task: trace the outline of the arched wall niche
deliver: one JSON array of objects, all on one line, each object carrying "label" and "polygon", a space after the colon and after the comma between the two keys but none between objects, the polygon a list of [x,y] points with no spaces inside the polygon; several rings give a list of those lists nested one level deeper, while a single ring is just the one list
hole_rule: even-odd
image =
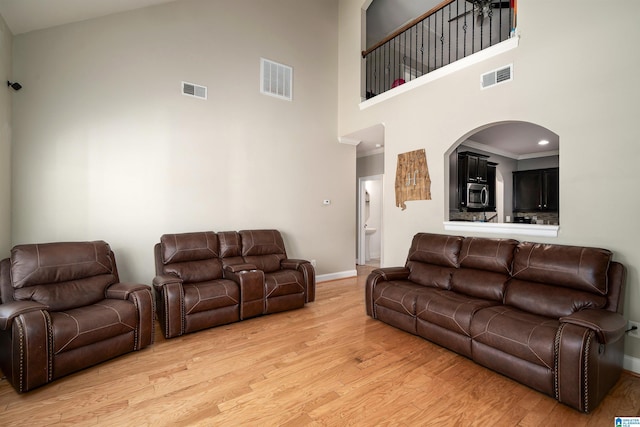
[{"label": "arched wall niche", "polygon": [[[445,194],[448,194],[448,203],[445,209],[445,220],[454,226],[467,226],[472,225],[487,226],[488,231],[496,228],[495,224],[512,224],[519,227],[523,224],[527,224],[527,228],[553,226],[556,232],[560,221],[559,204],[559,135],[547,128],[535,123],[524,121],[504,121],[485,124],[469,131],[455,142],[445,154]],[[461,201],[469,197],[467,168],[476,160],[466,163],[468,156],[477,157],[487,162],[489,172],[487,186],[492,195],[492,202],[481,208],[468,208]],[[550,204],[548,208],[541,207],[527,211],[522,211],[522,196],[532,197],[530,192],[536,192],[535,184],[523,186],[523,177],[535,176],[539,172],[550,188],[540,189],[542,197],[557,197],[555,205]],[[516,182],[517,194],[514,194],[514,175],[517,175]],[[519,203],[514,207],[514,196]],[[539,143],[547,140],[546,144]]]}]

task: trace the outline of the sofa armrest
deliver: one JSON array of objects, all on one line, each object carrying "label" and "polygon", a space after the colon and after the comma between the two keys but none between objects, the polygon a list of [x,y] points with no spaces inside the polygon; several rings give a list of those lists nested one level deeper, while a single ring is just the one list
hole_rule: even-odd
[{"label": "sofa armrest", "polygon": [[155,276],[152,282],[154,288],[158,288],[163,286],[167,284],[174,283],[182,284],[183,280],[176,276],[171,274],[165,274],[163,275],[159,275]]},{"label": "sofa armrest", "polygon": [[372,271],[367,277],[365,285],[365,304],[366,314],[374,318],[377,318],[374,308],[374,303],[373,299],[374,289],[380,281],[381,282],[395,280],[407,280],[410,272],[408,268],[404,267],[388,267],[384,268],[379,268]]},{"label": "sofa armrest", "polygon": [[308,260],[298,259],[285,259],[281,261],[281,268],[286,269],[295,269],[295,270],[299,269],[301,265],[307,263],[311,264]]},{"label": "sofa armrest", "polygon": [[170,338],[180,336],[184,334],[185,328],[184,321],[185,319],[183,280],[176,276],[169,274],[155,276],[152,282],[155,291],[156,309],[157,316],[163,330],[165,338]]},{"label": "sofa armrest", "polygon": [[6,330],[11,329],[12,321],[15,317],[27,312],[36,311],[43,311],[48,309],[48,306],[34,301],[15,301],[5,304],[0,304],[0,330]]},{"label": "sofa armrest", "polygon": [[28,301],[16,301],[0,305],[0,316],[3,327],[0,331],[0,336],[2,343],[0,366],[5,377],[19,393],[24,392],[48,383],[52,379],[53,357],[52,341],[51,334],[53,330],[47,306],[38,302]]},{"label": "sofa armrest", "polygon": [[115,283],[107,288],[106,293],[106,298],[115,299],[126,300],[132,303],[136,308],[138,315],[138,322],[135,336],[136,340],[134,347],[135,350],[139,350],[153,343],[154,339],[155,313],[155,305],[152,290],[148,285],[133,283]]},{"label": "sofa armrest", "polygon": [[381,275],[383,279],[387,281],[396,280],[404,280],[408,279],[410,272],[408,268],[404,267],[388,267],[384,268],[374,269],[371,274],[375,273]]},{"label": "sofa armrest", "polygon": [[238,264],[225,266],[224,271],[224,278],[232,280],[239,285],[240,293],[240,320],[242,320],[264,314],[265,310],[265,302],[266,296],[264,271],[257,269],[255,265],[251,264]]},{"label": "sofa armrest", "polygon": [[605,344],[611,343],[616,341],[623,337],[627,323],[623,316],[617,313],[598,309],[585,309],[559,319],[561,323],[568,323],[594,330],[599,342]]},{"label": "sofa armrest", "polygon": [[296,270],[302,273],[304,279],[305,293],[305,303],[313,302],[315,299],[315,285],[316,287],[315,269],[311,263],[307,260],[299,259],[283,259],[280,264],[282,269],[291,269]]},{"label": "sofa armrest", "polygon": [[141,290],[148,290],[150,289],[148,285],[141,284],[127,283],[115,283],[107,288],[106,293],[106,298],[115,299],[128,300],[131,293]]},{"label": "sofa armrest", "polygon": [[239,273],[237,272],[256,270],[257,268],[254,264],[244,263],[240,264],[225,265],[224,270],[225,274],[228,273]]}]

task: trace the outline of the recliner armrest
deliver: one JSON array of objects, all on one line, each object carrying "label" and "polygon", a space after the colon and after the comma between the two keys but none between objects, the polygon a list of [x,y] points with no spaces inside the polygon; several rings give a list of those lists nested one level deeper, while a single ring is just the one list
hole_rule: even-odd
[{"label": "recliner armrest", "polygon": [[595,331],[599,341],[604,344],[612,343],[623,337],[627,323],[623,316],[617,313],[599,309],[585,309],[559,319],[561,323],[568,323],[584,327]]},{"label": "recliner armrest", "polygon": [[255,270],[258,268],[254,264],[244,263],[241,264],[227,265],[224,268],[225,272],[238,273],[238,272]]},{"label": "recliner armrest", "polygon": [[381,282],[395,280],[407,280],[411,271],[405,267],[388,267],[375,269],[367,276],[365,286],[365,306],[367,315],[376,318],[376,314],[374,308],[374,304],[373,297],[374,289],[380,281]]},{"label": "recliner armrest", "polygon": [[128,300],[136,307],[139,320],[136,329],[136,341],[134,347],[135,350],[139,350],[153,343],[154,337],[155,304],[151,288],[147,285],[134,283],[115,283],[107,288],[105,294],[107,298],[113,299]]},{"label": "recliner armrest", "polygon": [[106,293],[106,298],[116,299],[120,299],[124,300],[128,299],[131,293],[141,290],[145,290],[150,289],[148,285],[133,283],[115,283],[107,288]]},{"label": "recliner armrest", "polygon": [[282,269],[296,269],[300,268],[301,265],[305,264],[309,264],[311,263],[307,260],[299,259],[283,259],[280,264]]},{"label": "recliner armrest", "polygon": [[159,275],[155,276],[152,282],[152,283],[155,289],[156,288],[161,287],[168,284],[175,283],[182,284],[183,280],[176,276],[171,274],[167,274],[163,275]]},{"label": "recliner armrest", "polygon": [[0,304],[0,329],[4,330],[8,330],[11,326],[13,318],[27,312],[44,310],[48,310],[48,306],[44,304],[32,301],[14,301],[6,304]]},{"label": "recliner armrest", "polygon": [[251,263],[224,266],[224,278],[234,281],[239,286],[240,292],[240,320],[264,314],[265,292],[265,279],[264,272]]},{"label": "recliner armrest", "polygon": [[311,263],[307,260],[301,259],[282,259],[280,265],[282,269],[287,269],[296,270],[302,273],[304,277],[305,289],[305,303],[307,303],[315,301],[315,269]]},{"label": "recliner armrest", "polygon": [[403,267],[388,267],[384,268],[374,269],[370,274],[376,273],[380,275],[383,279],[387,281],[394,280],[404,280],[408,279],[410,272],[409,268]]}]

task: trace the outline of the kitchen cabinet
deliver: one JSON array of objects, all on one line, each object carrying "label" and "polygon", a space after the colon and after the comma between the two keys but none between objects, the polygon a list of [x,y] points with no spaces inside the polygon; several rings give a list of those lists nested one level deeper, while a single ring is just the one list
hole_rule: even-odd
[{"label": "kitchen cabinet", "polygon": [[[496,169],[497,163],[488,162],[489,156],[470,152],[462,152],[458,154],[457,174],[458,172],[458,192],[459,208],[471,211],[495,211],[496,207]],[[470,207],[468,184],[481,184],[486,185],[488,193],[487,207]]]},{"label": "kitchen cabinet", "polygon": [[496,182],[496,171],[497,163],[489,162],[487,164],[487,183],[489,196],[488,201],[487,211],[496,211],[496,193],[497,189]]},{"label": "kitchen cabinet", "polygon": [[541,169],[513,172],[513,212],[557,212],[559,208],[559,168],[549,168],[547,169]]},{"label": "kitchen cabinet", "polygon": [[462,152],[458,154],[458,173],[459,183],[463,182],[468,183],[481,183],[483,184],[488,182],[488,162],[487,160],[488,156],[470,152]]}]

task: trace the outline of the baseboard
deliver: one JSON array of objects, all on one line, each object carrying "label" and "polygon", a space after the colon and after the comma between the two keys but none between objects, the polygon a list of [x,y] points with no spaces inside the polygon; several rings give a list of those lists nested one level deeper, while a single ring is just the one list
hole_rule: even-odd
[{"label": "baseboard", "polygon": [[633,356],[624,355],[623,365],[623,369],[640,375],[640,358],[632,357]]},{"label": "baseboard", "polygon": [[327,281],[340,279],[357,276],[357,270],[349,270],[347,271],[339,272],[327,274],[320,275],[316,275],[316,282],[323,282]]}]

